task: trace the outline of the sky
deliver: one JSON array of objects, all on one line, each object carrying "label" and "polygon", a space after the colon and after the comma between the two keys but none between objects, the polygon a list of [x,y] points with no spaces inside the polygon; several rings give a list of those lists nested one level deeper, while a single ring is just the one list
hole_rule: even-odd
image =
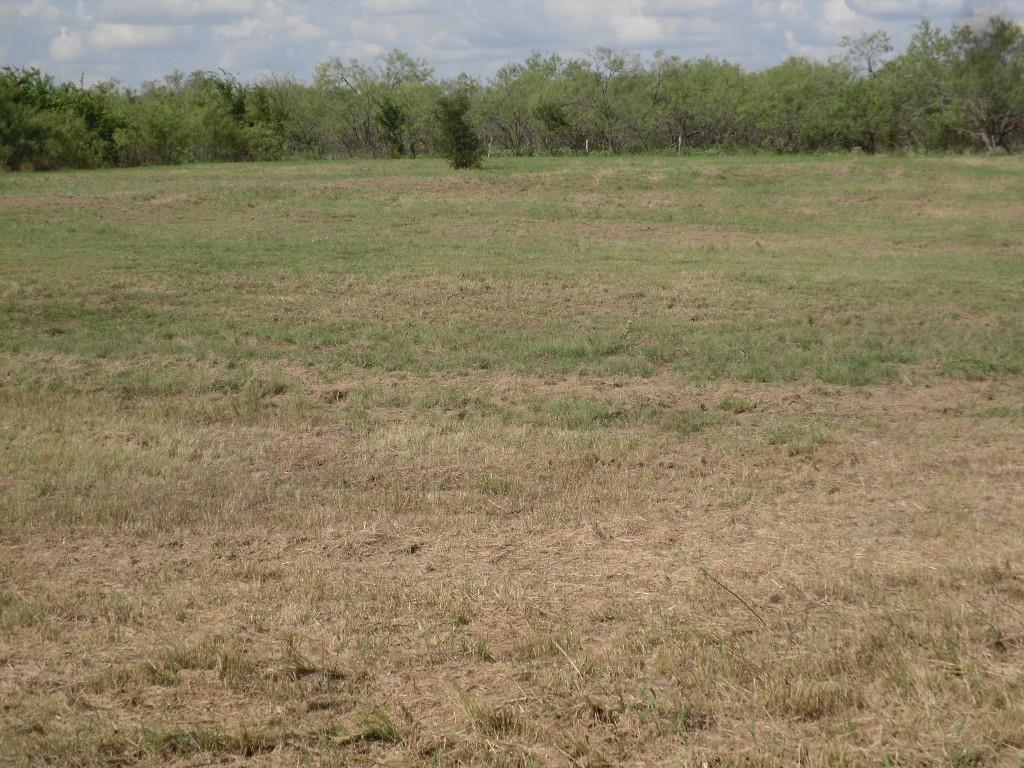
[{"label": "sky", "polygon": [[482,78],[490,77],[504,64],[522,59],[535,51],[580,57],[600,46],[645,53],[660,50],[687,58],[713,55],[757,70],[796,55],[824,59],[836,54],[840,38],[885,28],[899,50],[922,17],[946,27],[996,14],[1024,21],[1024,0],[475,0],[96,0],[0,0],[0,66],[35,66],[62,79],[91,83],[112,78],[132,87],[170,72],[223,69],[248,80],[269,74],[291,74],[308,82],[317,64],[332,57],[355,58],[367,62],[395,47],[427,60],[440,77],[464,72]]}]

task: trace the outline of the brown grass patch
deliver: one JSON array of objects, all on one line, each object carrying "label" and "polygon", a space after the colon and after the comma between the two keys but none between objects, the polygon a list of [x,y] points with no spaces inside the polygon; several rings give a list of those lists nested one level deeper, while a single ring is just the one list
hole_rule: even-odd
[{"label": "brown grass patch", "polygon": [[[712,164],[685,158],[498,161],[480,174],[456,174],[430,162],[220,166],[104,173],[102,197],[85,174],[14,175],[0,201],[10,226],[1,245],[4,363],[0,370],[0,764],[17,766],[376,765],[1015,765],[1024,756],[1024,384],[1014,361],[1019,287],[1008,173],[981,181],[955,162],[862,158],[787,163],[717,156]],[[919,218],[922,184],[930,184],[928,206],[953,210],[958,183],[977,192],[939,234]]]},{"label": "brown grass patch", "polygon": [[[797,759],[789,733],[818,744],[843,723],[843,748],[863,757],[892,753],[922,760],[968,747],[1004,757],[1020,753],[1011,740],[962,743],[948,736],[949,723],[966,719],[974,733],[1007,733],[1008,726],[976,719],[990,711],[1005,719],[1022,707],[1011,681],[1024,671],[1024,592],[1018,571],[1021,446],[1012,421],[996,429],[969,414],[981,404],[1016,403],[1015,390],[960,382],[920,390],[884,386],[853,392],[736,386],[682,394],[668,378],[614,385],[600,380],[574,382],[575,393],[680,408],[737,397],[756,404],[723,427],[729,437],[665,440],[650,433],[644,445],[606,437],[591,448],[515,431],[450,434],[438,441],[381,412],[387,425],[353,452],[346,432],[272,429],[266,441],[245,449],[240,434],[205,435],[241,460],[255,448],[303,494],[301,523],[266,526],[263,504],[243,511],[250,529],[240,533],[234,516],[210,520],[209,532],[9,534],[2,553],[3,691],[11,746],[60,760],[73,733],[82,754],[105,754],[94,712],[113,712],[118,731],[135,744],[155,722],[204,723],[214,711],[219,735],[195,733],[191,754],[272,754],[286,763],[311,749],[352,762],[431,759],[441,747],[458,762],[527,753],[539,746],[587,760],[656,759],[670,744],[680,757],[757,752]],[[812,458],[742,447],[768,422],[786,423],[826,418],[839,438]],[[494,374],[475,383],[501,401],[564,385]],[[704,568],[758,613],[765,628],[736,597],[701,575]],[[511,485],[479,486],[487,474],[515,478]],[[344,478],[344,514],[329,491]],[[945,714],[925,723],[915,714],[925,705]],[[285,495],[280,511],[294,516],[296,496]],[[751,733],[750,708],[765,712]],[[888,723],[878,743],[877,719]]]}]

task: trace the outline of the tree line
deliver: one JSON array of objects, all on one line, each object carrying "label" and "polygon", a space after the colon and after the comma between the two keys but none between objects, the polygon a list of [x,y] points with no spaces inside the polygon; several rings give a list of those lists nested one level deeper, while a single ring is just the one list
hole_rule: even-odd
[{"label": "tree line", "polygon": [[347,156],[422,156],[450,152],[452,128],[473,145],[465,125],[487,151],[521,155],[543,154],[726,151],[816,152],[821,151],[1012,151],[1024,145],[1024,28],[998,16],[983,26],[955,25],[948,31],[922,20],[905,50],[897,55],[885,31],[842,40],[842,56],[825,63],[797,57],[758,72],[712,58],[689,60],[661,53],[648,57],[601,48],[582,58],[536,55],[504,67],[486,83],[465,75],[439,80],[425,61],[395,50],[372,64],[334,58],[319,65],[310,84],[289,76],[271,76],[244,83],[228,72],[175,73],[136,89],[110,81],[86,87],[61,82],[33,68],[0,69],[0,165],[14,170]]}]

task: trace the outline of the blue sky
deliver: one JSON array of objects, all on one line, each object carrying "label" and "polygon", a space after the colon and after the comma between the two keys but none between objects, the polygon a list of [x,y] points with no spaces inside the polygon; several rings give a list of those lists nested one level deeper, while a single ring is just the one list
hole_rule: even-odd
[{"label": "blue sky", "polygon": [[797,54],[824,59],[834,54],[840,37],[878,29],[888,30],[899,48],[915,25],[925,15],[942,26],[996,14],[1024,20],[1024,0],[503,0],[335,0],[0,0],[0,65],[37,66],[61,78],[77,80],[83,73],[88,83],[113,77],[131,86],[172,71],[223,68],[247,79],[271,72],[309,79],[316,64],[332,56],[369,60],[387,50],[400,48],[428,60],[442,77],[462,71],[482,77],[490,76],[503,64],[539,51],[579,56],[599,45],[648,53],[659,49],[686,57],[715,56],[758,69]]}]

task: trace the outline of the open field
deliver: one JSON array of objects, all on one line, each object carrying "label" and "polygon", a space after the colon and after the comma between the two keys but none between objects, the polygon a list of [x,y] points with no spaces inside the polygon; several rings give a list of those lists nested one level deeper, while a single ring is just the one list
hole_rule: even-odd
[{"label": "open field", "polygon": [[0,176],[0,760],[13,765],[673,765],[1019,765],[1024,759],[1024,166],[1022,158],[714,158],[492,160],[482,172],[454,173],[433,160],[207,166]]}]

